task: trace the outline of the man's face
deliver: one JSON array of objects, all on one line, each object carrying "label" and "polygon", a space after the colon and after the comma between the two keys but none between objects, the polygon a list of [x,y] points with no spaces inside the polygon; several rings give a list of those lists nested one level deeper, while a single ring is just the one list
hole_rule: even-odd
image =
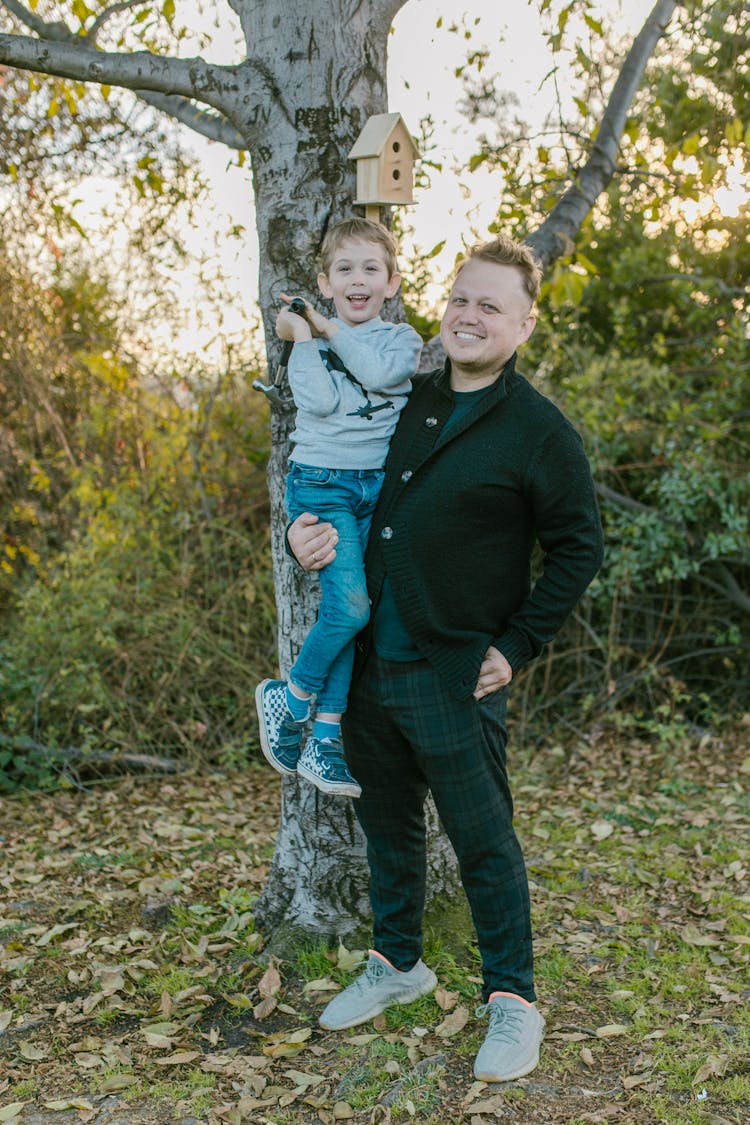
[{"label": "man's face", "polygon": [[390,274],[384,247],[376,243],[357,240],[344,241],[335,254],[327,273],[318,274],[318,284],[324,296],[333,300],[337,315],[349,326],[355,326],[373,319],[380,313],[385,299],[395,295],[401,280],[399,274]]},{"label": "man's face", "polygon": [[440,337],[444,350],[451,361],[454,389],[478,388],[495,380],[509,358],[530,336],[535,325],[530,299],[524,290],[520,274],[516,267],[475,259],[467,262],[455,280],[441,324]]}]

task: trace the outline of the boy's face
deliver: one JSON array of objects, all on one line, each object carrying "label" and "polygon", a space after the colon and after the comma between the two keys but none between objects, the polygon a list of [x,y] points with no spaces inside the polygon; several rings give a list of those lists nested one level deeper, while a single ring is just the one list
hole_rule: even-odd
[{"label": "boy's face", "polygon": [[385,249],[376,243],[357,240],[346,240],[336,251],[327,274],[322,272],[318,276],[318,285],[323,295],[333,301],[338,317],[346,324],[353,327],[371,320],[379,314],[386,299],[395,296],[401,281],[399,273],[390,274]]}]

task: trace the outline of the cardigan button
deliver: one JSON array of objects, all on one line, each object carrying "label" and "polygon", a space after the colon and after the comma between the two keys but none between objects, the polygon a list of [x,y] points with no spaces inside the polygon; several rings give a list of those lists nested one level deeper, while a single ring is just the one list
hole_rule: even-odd
[{"label": "cardigan button", "polygon": [[405,470],[401,475],[401,481],[405,483],[409,481],[414,473],[410,470]]},{"label": "cardigan button", "polygon": [[438,424],[438,419],[432,416],[425,419],[425,425],[430,428],[432,428]]},{"label": "cardigan button", "polygon": [[390,540],[393,536],[393,530],[390,526],[385,526],[381,531],[381,538],[385,540]]}]

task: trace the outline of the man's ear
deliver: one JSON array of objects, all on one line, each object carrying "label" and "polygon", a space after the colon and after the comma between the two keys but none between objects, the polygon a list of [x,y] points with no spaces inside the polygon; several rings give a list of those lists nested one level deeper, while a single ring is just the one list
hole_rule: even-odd
[{"label": "man's ear", "polygon": [[394,273],[389,280],[385,290],[385,294],[387,298],[391,298],[395,296],[400,286],[402,279],[400,273]]},{"label": "man's ear", "polygon": [[323,296],[328,299],[332,299],[332,291],[327,274],[320,272],[317,277],[317,284]]},{"label": "man's ear", "polygon": [[530,312],[526,319],[522,324],[519,331],[518,346],[520,346],[528,341],[532,334],[535,328],[537,320],[536,315],[532,312]]}]

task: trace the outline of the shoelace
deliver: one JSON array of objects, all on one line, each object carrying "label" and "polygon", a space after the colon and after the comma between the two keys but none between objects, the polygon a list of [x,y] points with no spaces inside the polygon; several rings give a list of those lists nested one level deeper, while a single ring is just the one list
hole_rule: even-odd
[{"label": "shoelace", "polygon": [[377,983],[386,973],[386,965],[377,960],[358,962],[355,968],[366,966],[364,974],[354,982],[360,991],[368,987]]},{"label": "shoelace", "polygon": [[489,1012],[490,1018],[490,1025],[488,1035],[505,1040],[510,1043],[518,1043],[521,1036],[522,1013],[508,1010],[495,1003],[489,1002],[478,1007],[475,1012],[476,1017],[480,1018]]}]

